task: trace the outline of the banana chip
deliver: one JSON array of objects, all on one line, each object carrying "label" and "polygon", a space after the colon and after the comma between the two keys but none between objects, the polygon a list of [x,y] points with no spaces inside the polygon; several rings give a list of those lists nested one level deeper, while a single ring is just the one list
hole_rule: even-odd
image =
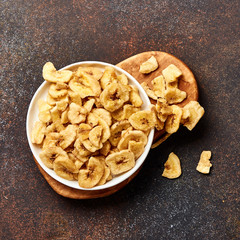
[{"label": "banana chip", "polygon": [[84,157],[86,157],[90,155],[91,153],[90,151],[85,148],[83,144],[81,139],[79,138],[77,138],[74,144],[75,149],[73,150],[73,154],[77,157],[79,158]]},{"label": "banana chip", "polygon": [[111,112],[109,112],[103,108],[94,108],[92,111],[92,113],[96,115],[102,119],[110,126],[112,125],[112,117],[110,113]]},{"label": "banana chip", "polygon": [[55,132],[51,132],[47,134],[43,142],[42,150],[43,149],[50,147],[55,147],[59,145],[60,133]]},{"label": "banana chip", "polygon": [[149,98],[154,99],[152,100],[157,100],[158,98],[154,91],[150,89],[150,87],[146,84],[148,83],[145,82],[141,83],[141,85],[145,91]]},{"label": "banana chip", "polygon": [[105,164],[104,167],[104,173],[101,179],[100,180],[97,185],[99,186],[105,184],[106,183],[108,179],[111,174],[109,173],[111,173],[109,167],[108,168]]},{"label": "banana chip", "polygon": [[139,130],[146,131],[152,128],[156,125],[156,117],[154,113],[152,111],[148,110],[141,110],[143,111],[139,111],[133,114],[129,117],[129,121],[134,128]]},{"label": "banana chip", "polygon": [[58,157],[53,163],[53,168],[56,174],[61,177],[68,180],[74,180],[74,173],[78,173],[78,171],[74,163],[67,157]]},{"label": "banana chip", "polygon": [[89,139],[92,144],[97,147],[100,147],[101,145],[102,130],[103,130],[102,126],[97,126],[93,128],[89,133]]},{"label": "banana chip", "polygon": [[203,151],[201,154],[199,162],[197,167],[196,170],[204,174],[209,174],[210,170],[210,169],[212,166],[211,162],[209,161],[211,157],[211,151]]},{"label": "banana chip", "polygon": [[60,147],[49,147],[44,149],[42,150],[44,151],[40,152],[39,156],[42,161],[47,167],[52,169],[53,167],[53,162],[59,157],[68,159],[68,156],[66,152]]},{"label": "banana chip", "polygon": [[104,89],[110,84],[114,81],[113,80],[117,79],[117,77],[115,73],[114,68],[110,67],[106,67],[102,77],[101,76],[100,82],[102,89]]},{"label": "banana chip", "polygon": [[68,83],[71,78],[73,74],[73,72],[68,70],[65,70],[57,71],[53,64],[51,62],[47,62],[43,67],[43,73],[42,71],[43,77],[43,78],[47,81],[55,83],[58,82],[63,82]]},{"label": "banana chip", "polygon": [[44,138],[46,130],[46,126],[45,123],[41,122],[42,121],[37,121],[36,123],[35,121],[34,127],[31,133],[31,139],[32,143],[41,144]]},{"label": "banana chip", "polygon": [[155,57],[154,56],[150,57],[147,61],[143,62],[140,66],[140,70],[138,71],[144,74],[147,74],[151,72],[156,70],[158,67],[158,63]]},{"label": "banana chip", "polygon": [[94,100],[93,98],[88,100],[84,103],[83,107],[88,111],[86,112],[91,112],[92,109],[95,102],[95,99]]},{"label": "banana chip", "polygon": [[179,103],[181,102],[187,97],[187,93],[184,91],[182,91],[177,88],[168,88],[165,92],[164,96],[168,103],[171,104]]},{"label": "banana chip", "polygon": [[176,132],[179,128],[181,120],[182,114],[182,109],[176,105],[172,105],[171,108],[172,106],[172,114],[168,116],[168,117],[165,124],[165,128],[166,132],[170,133],[171,134]]},{"label": "banana chip", "polygon": [[61,148],[62,147],[64,149],[71,145],[75,140],[76,138],[76,126],[72,125],[68,125],[65,129],[60,132],[60,138],[61,140],[59,144]]},{"label": "banana chip", "polygon": [[108,155],[105,161],[106,161],[106,163],[110,169],[111,173],[114,175],[118,175],[127,171],[131,169],[135,166],[135,158],[133,152],[132,152],[128,150],[122,150],[122,151]]},{"label": "banana chip", "polygon": [[117,78],[120,83],[124,85],[128,85],[128,79],[126,75],[124,74],[120,74],[122,75],[118,75]]},{"label": "banana chip", "polygon": [[129,97],[130,102],[131,102],[134,107],[141,107],[143,103],[143,102],[139,94],[138,89],[134,86],[132,86],[131,89]]},{"label": "banana chip", "polygon": [[87,113],[87,110],[85,108],[78,105],[74,103],[71,103],[69,107],[68,116],[69,121],[73,124],[78,124],[84,122],[85,122]]},{"label": "banana chip", "polygon": [[147,141],[147,137],[145,133],[141,131],[137,130],[130,130],[125,133],[120,140],[117,147],[119,150],[128,149],[128,145],[131,140],[138,142],[142,142],[144,146],[146,145]]},{"label": "banana chip", "polygon": [[163,76],[161,75],[157,77],[152,80],[151,82],[153,86],[153,90],[156,96],[160,98],[164,98],[165,88],[165,81]]},{"label": "banana chip", "polygon": [[68,95],[70,96],[71,102],[75,103],[81,106],[82,106],[82,99],[79,93],[78,92],[74,92],[70,90],[68,90]]},{"label": "banana chip", "polygon": [[104,173],[104,167],[102,163],[95,157],[91,157],[88,162],[87,167],[86,169],[80,169],[78,176],[78,182],[80,186],[80,187],[87,188],[91,188],[98,184],[102,177]]},{"label": "banana chip", "polygon": [[100,154],[104,155],[102,156],[107,156],[110,151],[111,147],[111,145],[109,141],[106,141],[103,145],[103,146],[100,150]]},{"label": "banana chip", "polygon": [[165,162],[164,167],[165,167],[163,172],[162,176],[167,178],[172,179],[178,178],[181,174],[182,173],[181,168],[180,161],[178,157],[172,151],[169,156],[167,161]]},{"label": "banana chip", "polygon": [[79,76],[83,72],[91,77],[96,80],[100,80],[101,76],[102,78],[103,73],[100,69],[93,67],[79,67],[77,71],[77,75]]},{"label": "banana chip", "polygon": [[183,111],[182,122],[183,122],[185,127],[186,127],[191,131],[196,125],[204,114],[204,108],[196,101],[191,101],[186,105],[184,106]]},{"label": "banana chip", "polygon": [[125,102],[129,100],[129,93],[128,89],[125,88],[124,85],[116,83],[112,83],[108,85],[107,86],[103,91],[100,96],[100,101],[106,110],[113,112],[122,107]]},{"label": "banana chip", "polygon": [[137,159],[141,156],[144,151],[144,147],[145,147],[143,143],[144,142],[140,142],[132,141],[133,140],[129,141],[128,148],[130,151],[134,153],[135,159]]},{"label": "banana chip", "polygon": [[182,73],[174,64],[170,64],[169,66],[162,71],[163,77],[164,77],[167,84],[174,82],[176,82],[181,75],[182,75]]},{"label": "banana chip", "polygon": [[57,99],[55,98],[60,98],[65,96],[65,94],[66,96],[68,92],[67,89],[61,89],[57,88],[57,85],[53,83],[53,85],[52,83],[49,89],[49,93],[51,97]]},{"label": "banana chip", "polygon": [[128,120],[124,120],[124,121],[117,122],[111,126],[111,137],[109,139],[110,143],[114,146],[117,146],[119,141],[120,141],[121,137],[121,134],[123,130],[125,130],[130,127],[130,124]]}]

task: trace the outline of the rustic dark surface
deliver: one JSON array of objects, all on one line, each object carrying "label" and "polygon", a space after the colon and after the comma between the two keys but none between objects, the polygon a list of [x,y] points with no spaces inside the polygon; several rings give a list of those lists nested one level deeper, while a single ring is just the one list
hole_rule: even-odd
[{"label": "rustic dark surface", "polygon": [[[1,159],[0,185],[1,189],[0,200],[1,217],[0,222],[0,239],[240,239],[239,184],[239,118],[239,72],[240,68],[239,59],[240,40],[239,29],[239,0],[217,1],[199,0],[179,1],[168,0],[162,1],[76,1],[50,1],[36,0],[28,1],[1,1],[1,67],[0,96],[1,120],[0,131]],[[34,93],[42,82],[41,71],[43,64],[47,61],[52,61],[57,68],[82,60],[100,60],[115,64],[132,55],[148,50],[159,50],[171,53],[185,62],[192,70],[198,81],[200,93],[200,102],[206,110],[204,117],[192,132],[183,128],[159,147],[151,151],[142,169],[136,178],[123,189],[110,197],[92,200],[72,200],[61,197],[54,192],[45,181],[35,165],[26,137],[25,124],[28,106]],[[162,177],[163,165],[172,150],[181,158],[183,174],[179,179],[169,180]],[[209,176],[202,175],[195,170],[202,150],[211,150],[213,167]]]}]

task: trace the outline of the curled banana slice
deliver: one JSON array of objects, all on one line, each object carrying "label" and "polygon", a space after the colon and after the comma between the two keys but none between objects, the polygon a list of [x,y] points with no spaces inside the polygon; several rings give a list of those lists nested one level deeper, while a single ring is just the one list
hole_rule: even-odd
[{"label": "curled banana slice", "polygon": [[144,146],[147,144],[147,137],[145,133],[141,131],[137,130],[132,130],[128,131],[127,131],[120,140],[117,147],[119,150],[128,149],[128,145],[131,140],[138,142],[142,142]]},{"label": "curled banana slice", "polygon": [[61,140],[59,144],[63,149],[65,149],[69,146],[75,141],[76,137],[76,126],[72,125],[68,125],[65,129],[60,132],[60,138]]},{"label": "curled banana slice", "polygon": [[91,112],[92,109],[94,105],[95,101],[95,99],[93,98],[88,99],[86,102],[85,102],[83,106],[87,111],[88,113]]},{"label": "curled banana slice", "polygon": [[134,128],[139,130],[146,131],[152,128],[156,125],[156,118],[155,113],[149,110],[141,110],[143,111],[139,111],[133,114],[129,117],[129,121]]},{"label": "curled banana slice", "polygon": [[105,184],[106,183],[108,179],[111,174],[111,172],[109,168],[110,167],[107,167],[104,163],[104,173],[101,179],[100,180],[97,185],[99,186]]},{"label": "curled banana slice", "polygon": [[69,121],[73,124],[78,124],[84,122],[85,122],[87,113],[87,111],[84,107],[80,106],[79,105],[75,103],[71,103],[69,107],[68,116]]},{"label": "curled banana slice", "polygon": [[47,167],[52,169],[53,167],[53,163],[58,157],[67,158],[68,160],[68,156],[66,152],[60,147],[49,147],[44,149],[42,150],[44,151],[40,152],[39,156],[42,161]]},{"label": "curled banana slice", "polygon": [[187,96],[187,93],[184,91],[179,90],[181,89],[175,88],[168,88],[165,92],[164,96],[168,103],[171,104],[179,103],[183,101]]},{"label": "curled banana slice", "polygon": [[177,155],[172,152],[169,156],[167,161],[165,162],[164,167],[165,167],[163,172],[162,176],[167,178],[172,179],[178,178],[181,174],[182,173],[181,168],[180,161]]},{"label": "curled banana slice", "polygon": [[139,94],[138,88],[134,86],[131,86],[131,89],[129,97],[130,102],[131,102],[134,107],[141,107],[143,103],[143,102]]},{"label": "curled banana slice", "polygon": [[165,83],[164,77],[161,75],[157,77],[152,80],[151,82],[153,86],[153,90],[156,96],[160,98],[164,98],[165,88],[166,88]]},{"label": "curled banana slice", "polygon": [[97,147],[99,147],[103,144],[101,144],[102,130],[103,130],[102,126],[97,126],[93,128],[89,133],[89,139],[92,144]]},{"label": "curled banana slice", "polygon": [[110,126],[112,125],[112,118],[111,113],[103,108],[94,108],[92,111],[92,113],[96,115],[102,119]]},{"label": "curled banana slice", "polygon": [[108,155],[105,161],[106,161],[106,163],[110,169],[110,170],[113,175],[118,175],[127,171],[131,169],[135,166],[135,158],[133,152],[132,152],[128,150],[122,150],[122,151],[110,154],[111,155]]},{"label": "curled banana slice", "polygon": [[116,79],[117,77],[115,73],[115,72],[114,68],[110,67],[106,67],[104,72],[100,80],[100,82],[102,89],[104,89]]},{"label": "curled banana slice", "polygon": [[43,73],[42,71],[43,77],[43,78],[47,81],[55,83],[58,82],[63,82],[68,83],[71,78],[73,74],[73,72],[68,70],[65,70],[57,71],[53,64],[51,62],[47,62],[43,67]]},{"label": "curled banana slice", "polygon": [[77,137],[81,140],[79,141],[83,141],[89,138],[89,134],[92,128],[89,124],[83,123],[81,123],[78,128],[77,133]]},{"label": "curled banana slice", "polygon": [[171,133],[171,134],[176,132],[179,128],[181,120],[182,114],[182,109],[176,105],[173,105],[171,106],[172,110],[172,114],[168,116],[168,117],[165,123],[165,129],[167,133]]},{"label": "curled banana slice", "polygon": [[141,156],[144,151],[145,144],[144,146],[143,142],[138,142],[131,140],[130,142],[129,140],[128,148],[130,151],[134,153],[135,159],[137,159]]},{"label": "curled banana slice", "polygon": [[[82,157],[86,157],[90,155],[91,153],[90,151],[85,148],[83,144],[81,139],[79,138],[77,138],[74,144],[75,150],[74,148],[75,152],[73,154],[79,158]],[[81,157],[78,157],[79,156]]]},{"label": "curled banana slice", "polygon": [[113,82],[114,83],[109,84],[102,92],[100,96],[100,101],[106,110],[107,110],[111,112],[115,111],[123,106],[124,103],[129,100],[129,93],[128,88],[124,87],[124,85]]},{"label": "curled banana slice", "polygon": [[60,133],[55,132],[51,132],[47,134],[43,142],[42,150],[43,149],[50,147],[54,147],[59,146]]},{"label": "curled banana slice", "polygon": [[67,89],[59,89],[56,84],[53,83],[53,85],[52,83],[49,89],[49,93],[51,97],[57,99],[55,98],[60,98],[65,96],[65,94],[66,96],[68,92]]},{"label": "curled banana slice", "polygon": [[88,162],[86,168],[87,169],[80,169],[78,176],[78,182],[80,186],[80,187],[87,188],[91,188],[98,184],[102,177],[104,173],[104,167],[102,163],[95,157],[91,157]]},{"label": "curled banana slice", "polygon": [[130,124],[128,120],[122,120],[124,121],[117,122],[111,126],[111,135],[109,139],[110,143],[114,146],[117,146],[119,141],[120,141],[121,137],[121,134],[123,130],[125,130],[130,127]]},{"label": "curled banana slice", "polygon": [[70,98],[71,102],[75,103],[81,106],[82,106],[82,99],[79,93],[77,92],[73,92],[75,91],[68,90],[68,94]]},{"label": "curled banana slice", "polygon": [[109,141],[106,141],[103,145],[103,146],[100,150],[100,154],[104,155],[102,156],[107,156],[110,151],[111,147],[111,145]]},{"label": "curled banana slice", "polygon": [[83,72],[89,76],[90,77],[94,78],[96,80],[100,80],[101,76],[102,78],[103,73],[100,69],[93,67],[79,67],[77,71],[77,75],[79,76]]},{"label": "curled banana slice", "polygon": [[53,168],[56,174],[61,177],[68,180],[74,180],[74,173],[78,173],[78,171],[74,163],[68,157],[60,157],[60,156],[56,158],[56,159],[53,163]]},{"label": "curled banana slice", "polygon": [[31,133],[31,139],[32,143],[41,144],[44,138],[46,130],[46,124],[40,121],[36,121],[38,122],[35,122],[34,127]]}]

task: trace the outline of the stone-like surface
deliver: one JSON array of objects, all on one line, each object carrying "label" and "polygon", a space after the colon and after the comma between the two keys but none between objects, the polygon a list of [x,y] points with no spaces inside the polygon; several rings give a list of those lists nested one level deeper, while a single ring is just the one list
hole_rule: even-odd
[{"label": "stone-like surface", "polygon": [[[0,198],[1,217],[0,224],[0,239],[240,239],[239,186],[239,101],[239,51],[240,47],[239,34],[239,0],[213,1],[202,0],[182,1],[167,0],[163,1],[48,1],[38,1],[2,0],[1,5],[1,27],[0,110],[0,143],[1,147]],[[198,81],[200,92],[200,101],[207,113],[192,133],[183,128],[159,147],[151,151],[142,169],[136,178],[122,190],[107,198],[81,201],[65,199],[57,195],[48,185],[39,172],[34,162],[26,139],[25,124],[28,105],[34,93],[42,82],[41,71],[43,64],[49,60],[59,68],[74,62],[84,60],[100,60],[115,64],[132,55],[148,50],[159,50],[171,53],[185,62],[192,70]],[[179,179],[169,180],[161,177],[164,162],[171,151],[175,152],[181,160],[183,173]],[[202,150],[211,150],[213,167],[209,176],[202,175],[195,170]]]}]

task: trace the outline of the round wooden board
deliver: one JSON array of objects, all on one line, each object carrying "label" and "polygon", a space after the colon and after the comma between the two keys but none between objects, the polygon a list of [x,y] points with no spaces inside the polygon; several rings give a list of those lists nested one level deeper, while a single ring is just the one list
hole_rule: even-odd
[{"label": "round wooden board", "polygon": [[[167,53],[158,51],[151,51],[138,54],[127,59],[116,65],[123,69],[131,74],[135,79],[141,83],[145,81],[151,86],[151,81],[157,76],[161,75],[162,70],[166,68],[168,65],[173,64],[175,65],[182,71],[183,75],[179,80],[179,88],[187,93],[187,97],[182,103],[178,104],[181,108],[185,105],[190,101],[198,99],[198,92],[197,83],[191,71],[182,61],[171,55]],[[45,172],[34,158],[35,161],[41,173],[53,190],[61,196],[73,199],[90,199],[104,197],[108,196],[116,192],[122,188],[126,185],[137,175],[141,168],[141,167],[130,177],[121,183],[113,187],[107,189],[101,190],[81,190],[68,187],[57,181]],[[139,67],[141,63],[149,59],[151,56],[155,56],[159,64],[158,69],[151,73],[146,75],[139,72]],[[165,132],[163,131],[155,131],[154,141],[155,141],[161,137]]]},{"label": "round wooden board", "polygon": [[[174,64],[176,66],[182,71],[183,75],[179,79],[179,86],[178,84],[179,89],[185,91],[187,94],[187,98],[182,102],[176,105],[181,107],[185,106],[189,102],[194,100],[197,101],[198,99],[198,91],[197,82],[193,74],[186,64],[174,56],[170,54],[164,52],[158,51],[151,51],[147,52],[144,52],[133,56],[129,58],[124,60],[116,65],[117,66],[123,69],[129,73],[140,83],[145,82],[151,87],[152,86],[151,81],[156,77],[162,74],[162,70],[169,66],[170,64]],[[143,74],[139,72],[140,65],[144,62],[148,60],[152,55],[156,58],[159,65],[158,69],[148,74]],[[165,132],[164,130],[160,131],[155,130],[154,141],[155,143]],[[152,100],[152,103],[156,103],[156,101]]]}]

